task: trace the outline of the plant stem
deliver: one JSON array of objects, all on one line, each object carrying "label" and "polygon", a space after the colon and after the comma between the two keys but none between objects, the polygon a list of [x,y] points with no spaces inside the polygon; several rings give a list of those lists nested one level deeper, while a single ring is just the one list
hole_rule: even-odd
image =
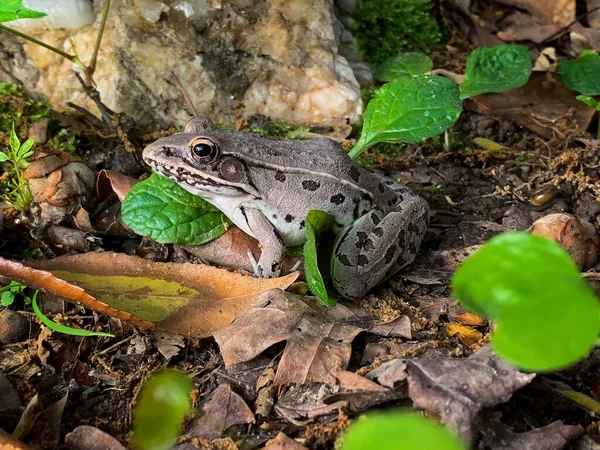
[{"label": "plant stem", "polygon": [[96,66],[97,62],[97,58],[99,51],[110,7],[112,0],[105,0],[103,7],[103,11],[97,36],[93,52],[92,57],[88,66],[85,70],[86,72],[86,84],[90,87],[92,87],[92,77],[95,71]]},{"label": "plant stem", "polygon": [[87,67],[82,63],[78,57],[65,52],[64,51],[46,43],[26,34],[20,32],[16,30],[5,26],[0,23],[0,29],[14,35],[27,40],[43,47],[54,52],[63,57],[76,64],[85,71]]}]

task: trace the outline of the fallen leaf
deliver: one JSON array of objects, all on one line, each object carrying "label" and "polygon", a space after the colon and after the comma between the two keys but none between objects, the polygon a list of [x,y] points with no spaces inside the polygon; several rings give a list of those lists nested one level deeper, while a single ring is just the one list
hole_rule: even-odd
[{"label": "fallen leaf", "polygon": [[323,402],[325,398],[335,393],[335,388],[326,383],[318,382],[314,382],[291,386],[284,394],[280,396],[275,407],[277,414],[286,420],[296,425],[305,426],[307,422],[312,420],[318,417],[337,414],[337,411],[344,406],[344,402],[340,401],[327,403]]},{"label": "fallen leaf", "polygon": [[97,195],[99,199],[107,198],[110,192],[114,192],[117,196],[120,202],[123,202],[126,196],[133,186],[139,182],[140,180],[119,173],[111,170],[104,169],[99,172],[96,183],[97,187]]},{"label": "fallen leaf", "polygon": [[528,11],[531,15],[533,20],[541,24],[557,24],[565,26],[570,24],[575,18],[575,0],[556,0],[550,1],[528,0],[498,0],[498,2]]},{"label": "fallen leaf", "polygon": [[30,447],[16,439],[2,429],[0,427],[0,449],[5,450],[32,450]]},{"label": "fallen leaf", "polygon": [[449,318],[454,321],[464,325],[477,326],[485,326],[488,322],[475,314],[468,312],[464,312],[456,315],[448,314]]},{"label": "fallen leaf", "polygon": [[440,416],[442,423],[452,427],[465,442],[472,443],[476,436],[478,415],[479,411],[507,401],[515,391],[526,385],[534,378],[536,374],[527,374],[510,365],[494,354],[488,345],[466,359],[444,358],[419,358],[407,361],[408,367],[408,383],[409,395],[415,406]]},{"label": "fallen leaf", "polygon": [[533,72],[526,86],[502,93],[485,94],[470,98],[465,100],[465,106],[477,109],[485,113],[496,113],[521,125],[546,138],[553,138],[557,127],[557,122],[562,118],[569,117],[579,130],[586,130],[596,114],[596,110],[577,100],[573,92],[564,86],[558,79],[556,74],[544,72]]},{"label": "fallen leaf", "polygon": [[76,428],[65,436],[65,443],[70,450],[88,450],[93,449],[114,450],[126,450],[126,447],[124,446],[113,437],[107,433],[92,426],[83,425]]},{"label": "fallen leaf", "polygon": [[479,331],[469,326],[461,324],[454,322],[450,322],[452,323],[447,324],[446,331],[449,336],[456,336],[465,346],[471,347],[479,343],[483,337],[483,334]]},{"label": "fallen leaf", "polygon": [[[5,375],[0,370],[0,422],[5,429],[13,429],[17,424],[23,410],[23,406],[19,395],[17,391],[13,386]],[[0,359],[3,357],[0,354]]]},{"label": "fallen leaf", "polygon": [[204,413],[200,418],[193,421],[187,434],[193,438],[207,438],[211,439],[220,437],[227,429],[234,425],[243,424],[248,424],[254,422],[254,414],[240,396],[232,391],[230,385],[223,384],[218,386],[212,395],[210,400],[202,407]]},{"label": "fallen leaf", "polygon": [[408,375],[407,370],[407,364],[406,360],[400,359],[395,359],[393,360],[384,362],[378,367],[370,371],[366,375],[368,379],[375,381],[382,386],[389,388],[394,388],[397,384],[405,381]]},{"label": "fallen leaf", "polygon": [[334,369],[343,369],[347,366],[351,353],[351,343],[358,333],[368,330],[375,325],[375,320],[363,311],[352,305],[340,304],[330,308],[325,306],[315,297],[298,296],[277,290],[262,293],[258,304],[241,315],[230,325],[215,332],[214,337],[220,347],[226,366],[250,360],[278,342],[288,341],[278,366],[274,383],[277,385],[291,383],[304,383],[311,380],[334,380],[330,372]]},{"label": "fallen leaf", "polygon": [[161,332],[162,331],[157,331],[152,333],[152,340],[154,345],[167,361],[178,354],[185,345],[184,338],[181,336],[169,333]]},{"label": "fallen leaf", "polygon": [[53,260],[28,262],[29,267],[17,262],[0,258],[0,274],[34,288],[72,301],[99,312],[149,328],[159,328],[172,333],[197,337],[207,337],[214,331],[227,325],[251,306],[261,292],[275,288],[285,288],[295,280],[297,272],[280,278],[268,279],[255,278],[204,265],[187,263],[158,263],[134,256],[107,252],[60,257]]},{"label": "fallen leaf", "polygon": [[307,448],[288,436],[281,432],[279,432],[275,438],[267,443],[263,450],[307,450]]},{"label": "fallen leaf", "polygon": [[482,429],[483,438],[479,448],[487,448],[491,450],[561,450],[571,441],[581,436],[584,431],[583,427],[578,425],[567,425],[560,421],[556,421],[546,426],[522,433],[514,433],[505,425],[497,422],[486,424]]}]

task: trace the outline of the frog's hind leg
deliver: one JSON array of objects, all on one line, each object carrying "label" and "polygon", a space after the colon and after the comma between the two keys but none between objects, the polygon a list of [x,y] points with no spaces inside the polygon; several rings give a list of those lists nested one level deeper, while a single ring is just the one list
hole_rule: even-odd
[{"label": "frog's hind leg", "polygon": [[368,291],[413,261],[426,230],[429,217],[429,207],[424,200],[409,192],[397,205],[394,209],[386,214],[380,209],[373,210],[363,216],[351,227],[343,231],[337,239],[332,257],[331,272],[333,285],[340,294],[347,298],[356,299],[363,297]]}]

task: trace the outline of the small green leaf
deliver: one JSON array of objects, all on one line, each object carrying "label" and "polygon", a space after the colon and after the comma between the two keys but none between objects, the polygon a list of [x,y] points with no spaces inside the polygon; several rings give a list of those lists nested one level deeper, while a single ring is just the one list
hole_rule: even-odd
[{"label": "small green leaf", "polygon": [[321,234],[325,231],[332,228],[335,219],[322,210],[310,210],[307,216],[305,229],[306,235],[306,241],[304,245],[304,263],[306,278],[308,284],[313,294],[320,299],[322,303],[328,306],[335,306],[336,302],[334,299],[330,299],[327,292],[323,278],[318,268],[317,255],[317,242]]},{"label": "small green leaf", "polygon": [[496,321],[497,327],[492,337],[492,345],[499,354],[510,362],[522,368],[533,371],[553,371],[567,366],[586,356],[595,343],[600,330],[600,307],[597,299],[569,256],[556,242],[541,237],[524,233],[511,232],[500,235],[492,239],[462,264],[455,274],[452,283],[453,294],[464,306],[479,314]]},{"label": "small green leaf", "polygon": [[45,13],[32,10],[24,7],[21,0],[2,0],[0,3],[0,22],[7,22],[12,21],[17,19],[30,18],[34,19],[39,18],[45,17],[47,15]]},{"label": "small green leaf", "polygon": [[0,152],[0,162],[4,162],[9,160],[9,155],[6,154],[2,152]]},{"label": "small green leaf", "polygon": [[362,133],[358,142],[349,154],[350,158],[355,158],[370,146],[380,142],[393,142],[416,143],[428,138],[441,134],[456,122],[462,110],[462,106],[457,85],[448,79],[437,76],[400,77],[381,87],[377,94],[369,103],[365,113]]},{"label": "small green leaf", "polygon": [[385,414],[369,414],[359,417],[350,427],[342,438],[341,450],[466,450],[466,446],[450,431],[441,425],[414,412],[396,411]]},{"label": "small green leaf", "polygon": [[9,144],[13,153],[15,153],[19,150],[20,146],[20,142],[16,134],[14,127],[14,123],[13,121],[10,136]]},{"label": "small green leaf", "polygon": [[385,61],[378,69],[375,74],[375,78],[381,82],[389,82],[398,77],[407,75],[412,76],[422,75],[432,70],[433,66],[432,60],[426,55],[422,53],[410,52],[405,53],[401,53]]},{"label": "small green leaf", "polygon": [[4,291],[0,299],[0,304],[3,306],[10,306],[14,301],[14,294],[10,291]]},{"label": "small green leaf", "polygon": [[530,54],[526,47],[517,45],[499,45],[491,48],[479,48],[469,55],[466,66],[465,75],[465,80],[460,86],[460,98],[463,99],[485,93],[499,93],[523,86],[527,83],[532,70]]},{"label": "small green leaf", "polygon": [[29,152],[32,147],[34,144],[34,137],[31,137],[25,141],[21,146],[20,148],[19,155],[21,158],[26,158],[32,155],[34,153],[30,152]]},{"label": "small green leaf", "polygon": [[598,106],[598,102],[592,97],[584,95],[579,95],[575,97],[577,98],[576,99],[584,103],[588,106],[595,108],[599,107]]},{"label": "small green leaf", "polygon": [[78,329],[71,328],[57,323],[51,320],[42,313],[37,304],[37,295],[39,291],[36,291],[31,299],[31,304],[35,314],[41,322],[53,331],[58,332],[65,334],[86,337],[94,336],[107,337],[113,337],[115,336],[109,333],[89,331],[88,330]]},{"label": "small green leaf", "polygon": [[138,234],[150,237],[160,243],[171,243],[191,245],[200,245],[220,237],[228,228],[231,222],[218,209],[200,197],[187,192],[175,182],[157,174],[153,174],[150,178],[134,185],[122,204],[122,221]]},{"label": "small green leaf", "polygon": [[595,53],[582,56],[574,60],[559,60],[557,70],[561,82],[568,88],[572,90],[588,96],[600,95],[600,56]]},{"label": "small green leaf", "polygon": [[138,396],[134,412],[135,426],[134,424],[133,440],[137,446],[144,450],[165,450],[170,448],[175,444],[180,431],[180,426],[190,409],[190,395],[192,388],[192,382],[189,376],[179,371],[171,369],[164,369],[153,374],[142,388]]}]

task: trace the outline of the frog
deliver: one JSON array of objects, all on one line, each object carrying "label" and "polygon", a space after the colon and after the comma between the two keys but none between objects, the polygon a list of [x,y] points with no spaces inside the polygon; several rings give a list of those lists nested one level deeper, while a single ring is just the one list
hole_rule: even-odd
[{"label": "frog", "polygon": [[358,164],[348,157],[340,143],[326,137],[309,140],[295,140],[263,136],[255,133],[218,128],[208,117],[198,116],[189,120],[182,132],[158,139],[144,148],[142,158],[156,172],[173,180],[185,190],[204,199],[219,209],[239,228],[259,241],[261,254],[254,266],[254,276],[268,278],[280,276],[282,262],[287,248],[304,244],[306,240],[306,218],[310,210],[322,210],[333,218],[336,233],[329,267],[333,287],[344,298],[354,300],[362,298],[373,288],[413,262],[428,226],[430,211],[427,202],[410,189],[383,175]]}]

